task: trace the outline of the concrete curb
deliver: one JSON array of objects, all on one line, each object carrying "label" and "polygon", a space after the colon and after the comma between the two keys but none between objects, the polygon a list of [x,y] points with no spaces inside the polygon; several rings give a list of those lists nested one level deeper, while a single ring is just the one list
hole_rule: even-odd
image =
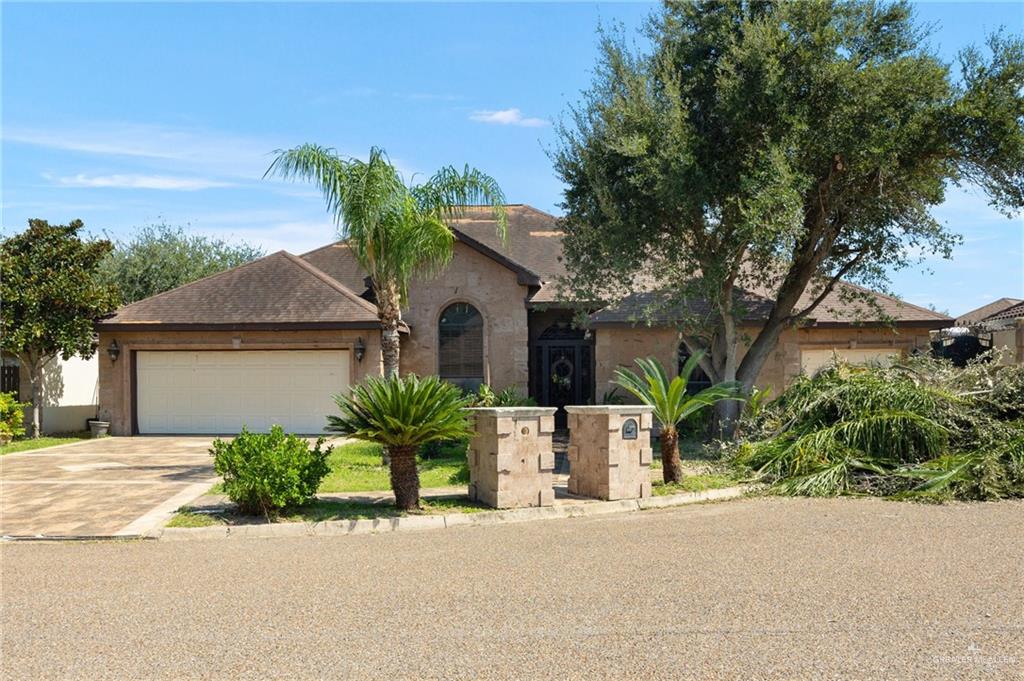
[{"label": "concrete curb", "polygon": [[460,513],[368,519],[263,524],[230,526],[224,525],[195,528],[153,528],[143,534],[145,538],[173,541],[225,538],[239,538],[354,535],[401,531],[436,530],[457,527],[482,526],[564,518],[596,517],[613,514],[674,507],[696,503],[730,499],[743,496],[751,489],[743,485],[734,487],[657,497],[612,501],[598,501],[582,504],[486,511],[475,513]]}]

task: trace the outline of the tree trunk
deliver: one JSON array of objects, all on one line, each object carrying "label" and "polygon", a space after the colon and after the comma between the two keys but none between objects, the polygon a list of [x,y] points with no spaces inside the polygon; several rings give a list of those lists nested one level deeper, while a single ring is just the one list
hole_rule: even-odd
[{"label": "tree trunk", "polygon": [[31,420],[29,431],[31,439],[41,437],[42,423],[43,391],[43,368],[47,362],[42,358],[31,355],[23,357],[29,369],[31,412]]},{"label": "tree trunk", "polygon": [[392,489],[396,498],[396,506],[399,510],[406,511],[419,509],[419,481],[416,460],[417,446],[390,447],[390,476]]},{"label": "tree trunk", "polygon": [[[374,288],[378,309],[378,314],[382,329],[381,344],[383,375],[387,378],[399,375],[400,361],[400,343],[399,330],[401,323],[401,299],[397,286],[389,282],[379,283],[374,283]],[[387,466],[391,465],[391,455],[388,447],[384,446],[382,450],[382,465]]]},{"label": "tree trunk", "polygon": [[382,330],[381,344],[382,352],[383,371],[385,378],[399,374],[400,358],[400,345],[399,330],[401,323],[401,300],[397,286],[389,282],[375,283],[375,293]]},{"label": "tree trunk", "polygon": [[712,426],[712,435],[723,440],[731,440],[735,435],[738,422],[742,406],[742,403],[735,400],[723,400],[715,404],[714,419]]},{"label": "tree trunk", "polygon": [[659,438],[661,449],[661,455],[663,471],[663,481],[667,484],[682,482],[683,475],[678,446],[678,431],[673,427],[668,427],[664,425]]}]

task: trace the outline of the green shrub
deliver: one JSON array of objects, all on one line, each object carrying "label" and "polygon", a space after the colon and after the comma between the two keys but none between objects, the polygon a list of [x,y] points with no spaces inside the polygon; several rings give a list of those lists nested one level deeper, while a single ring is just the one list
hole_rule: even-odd
[{"label": "green shrub", "polygon": [[470,441],[468,437],[456,440],[440,440],[428,442],[421,447],[418,454],[424,460],[444,459],[461,457],[465,457]]},{"label": "green shrub", "polygon": [[274,425],[268,434],[252,433],[245,429],[231,441],[215,440],[210,451],[214,458],[215,471],[224,478],[223,490],[237,504],[241,513],[271,515],[280,509],[305,503],[314,496],[322,480],[330,470],[326,460],[333,448],[323,448],[323,437],[311,448],[305,439],[292,434],[286,434],[280,426]]},{"label": "green shrub", "polygon": [[515,386],[510,386],[496,393],[488,384],[481,384],[477,392],[468,394],[471,407],[506,407],[529,406],[537,406],[536,401],[532,398],[521,394]]},{"label": "green shrub", "polygon": [[734,449],[734,462],[757,479],[770,483],[776,493],[813,496],[864,493],[884,496],[983,499],[1024,496],[1024,422],[1020,421],[1022,368],[976,362],[960,370],[947,361],[920,358],[892,368],[851,366],[840,362],[812,377],[800,377],[780,398],[763,407],[747,424],[746,439]]},{"label": "green shrub", "polygon": [[5,441],[20,437],[25,434],[24,421],[24,409],[30,404],[17,401],[16,393],[0,393],[0,441]]}]

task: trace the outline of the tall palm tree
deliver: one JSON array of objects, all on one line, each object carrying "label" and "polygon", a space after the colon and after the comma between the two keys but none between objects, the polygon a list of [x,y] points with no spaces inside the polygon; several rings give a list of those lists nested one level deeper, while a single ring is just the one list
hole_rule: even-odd
[{"label": "tall palm tree", "polygon": [[502,239],[508,234],[504,195],[493,177],[467,165],[461,172],[452,166],[443,168],[421,184],[407,184],[383,150],[373,147],[367,160],[340,156],[335,150],[306,143],[293,149],[275,151],[276,157],[264,175],[310,181],[319,187],[343,238],[370,279],[382,328],[382,355],[385,377],[399,371],[399,334],[402,305],[406,302],[409,284],[413,276],[433,274],[441,270],[451,260],[455,236],[445,222],[462,216],[467,206],[484,204],[491,207]]},{"label": "tall palm tree", "polygon": [[742,385],[736,381],[719,383],[692,395],[687,394],[687,384],[703,353],[698,351],[688,359],[677,376],[670,381],[662,364],[656,358],[639,358],[635,360],[641,371],[640,376],[627,369],[617,369],[615,373],[617,383],[646,404],[654,407],[653,415],[661,424],[660,442],[664,483],[680,483],[683,476],[678,445],[678,426],[686,417],[722,400],[732,400],[743,401],[741,394]]}]

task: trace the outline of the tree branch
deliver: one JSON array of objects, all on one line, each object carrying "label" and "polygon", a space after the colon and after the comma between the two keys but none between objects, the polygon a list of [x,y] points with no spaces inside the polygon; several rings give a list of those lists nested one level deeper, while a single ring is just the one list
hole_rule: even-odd
[{"label": "tree branch", "polygon": [[834,288],[841,279],[844,276],[858,264],[866,252],[866,250],[862,250],[857,252],[856,256],[841,267],[830,279],[828,283],[824,286],[822,290],[809,305],[799,312],[791,315],[784,319],[783,323],[791,324],[800,321],[821,304],[821,303]]}]

